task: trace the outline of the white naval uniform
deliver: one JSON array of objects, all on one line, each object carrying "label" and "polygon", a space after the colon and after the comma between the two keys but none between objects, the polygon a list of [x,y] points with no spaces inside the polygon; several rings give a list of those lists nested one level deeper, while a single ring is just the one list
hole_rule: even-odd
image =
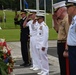
[{"label": "white naval uniform", "polygon": [[[36,46],[37,50],[38,49],[40,53],[41,65],[41,71],[43,71],[43,74],[41,75],[49,75],[49,67],[47,54],[48,46],[48,27],[45,23],[44,20],[42,23],[38,25],[37,37]],[[42,47],[45,47],[45,51],[42,51]]]},{"label": "white naval uniform", "polygon": [[27,24],[28,27],[29,25],[30,33],[30,50],[33,64],[33,68],[40,68],[40,67],[39,56],[38,58],[39,54],[38,50],[36,50],[36,43],[37,33],[38,23],[37,21],[34,25],[33,22],[33,20],[30,20]]},{"label": "white naval uniform", "polygon": [[72,24],[70,26],[67,39],[67,44],[70,46],[76,46],[76,17],[75,15],[72,21]]}]

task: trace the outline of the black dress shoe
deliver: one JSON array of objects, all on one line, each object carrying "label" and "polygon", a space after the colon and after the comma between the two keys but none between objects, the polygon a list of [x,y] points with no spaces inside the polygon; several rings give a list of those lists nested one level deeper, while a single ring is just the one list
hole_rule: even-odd
[{"label": "black dress shoe", "polygon": [[27,64],[24,63],[19,66],[25,66]]},{"label": "black dress shoe", "polygon": [[31,65],[28,64],[24,65],[24,67],[31,67],[29,66]]}]

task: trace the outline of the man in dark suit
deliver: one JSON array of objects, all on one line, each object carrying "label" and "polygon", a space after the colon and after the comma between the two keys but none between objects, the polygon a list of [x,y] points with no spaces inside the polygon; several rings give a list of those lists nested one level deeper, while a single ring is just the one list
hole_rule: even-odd
[{"label": "man in dark suit", "polygon": [[27,16],[27,12],[22,10],[20,14],[21,15],[21,19],[16,23],[20,25],[21,32],[20,33],[20,38],[21,46],[21,50],[22,56],[24,63],[19,66],[25,66],[26,67],[30,65],[30,61],[29,57],[30,59],[29,54],[29,27],[23,27],[23,24]]}]

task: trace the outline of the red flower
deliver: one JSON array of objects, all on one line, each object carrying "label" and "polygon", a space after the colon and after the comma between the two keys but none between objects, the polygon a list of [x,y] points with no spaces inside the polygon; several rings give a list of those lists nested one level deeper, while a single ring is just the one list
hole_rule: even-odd
[{"label": "red flower", "polygon": [[6,54],[3,54],[4,59],[8,58],[7,57]]},{"label": "red flower", "polygon": [[11,51],[9,49],[7,53],[9,55],[11,55]]},{"label": "red flower", "polygon": [[12,73],[11,72],[11,69],[9,65],[8,67],[8,74]]},{"label": "red flower", "polygon": [[3,46],[7,47],[7,46],[6,42],[3,42]]}]

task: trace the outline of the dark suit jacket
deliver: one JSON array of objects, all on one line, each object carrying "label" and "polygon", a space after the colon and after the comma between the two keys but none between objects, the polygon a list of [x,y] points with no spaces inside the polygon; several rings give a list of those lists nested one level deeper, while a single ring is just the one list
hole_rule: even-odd
[{"label": "dark suit jacket", "polygon": [[26,18],[23,20],[24,19],[19,19],[21,20],[17,21],[17,24],[21,25],[20,26],[21,31],[20,34],[20,41],[28,41],[29,37],[29,27],[27,27],[23,28],[23,24],[25,20]]}]

